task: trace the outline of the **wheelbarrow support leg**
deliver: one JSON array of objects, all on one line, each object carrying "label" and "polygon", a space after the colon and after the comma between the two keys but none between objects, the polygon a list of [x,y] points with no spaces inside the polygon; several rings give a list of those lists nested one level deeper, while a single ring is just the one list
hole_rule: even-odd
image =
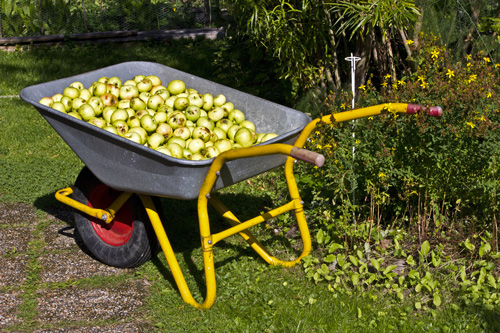
[{"label": "wheelbarrow support leg", "polygon": [[203,255],[206,280],[206,286],[207,290],[205,300],[202,304],[198,303],[193,297],[190,291],[170,243],[162,223],[156,210],[150,195],[139,194],[157,236],[161,247],[183,300],[187,303],[197,308],[207,309],[211,308],[215,301],[216,287],[214,265],[212,248],[207,249],[203,248]]}]

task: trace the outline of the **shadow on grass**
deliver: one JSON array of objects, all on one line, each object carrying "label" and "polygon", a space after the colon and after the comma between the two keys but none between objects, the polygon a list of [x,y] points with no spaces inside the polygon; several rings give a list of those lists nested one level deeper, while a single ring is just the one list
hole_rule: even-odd
[{"label": "shadow on grass", "polygon": [[[201,255],[201,248],[198,218],[197,201],[193,200],[188,201],[162,198],[162,211],[159,212],[167,235],[175,253],[182,257],[183,273],[192,277],[196,285],[194,294],[205,294],[206,290],[204,270],[203,264],[199,262]],[[238,193],[240,194],[219,194],[220,199],[235,213],[241,221],[245,221],[256,216],[273,202],[270,195],[254,196]],[[66,223],[68,227],[62,228],[61,233],[69,237],[74,238],[77,245],[85,253],[92,256],[79,237],[78,232],[74,227],[73,210],[55,199],[54,195],[46,195],[35,200],[35,208],[45,212]],[[261,258],[243,241],[236,241],[222,240],[214,246],[214,258],[216,270],[243,256],[252,257],[259,260]],[[164,255],[160,252],[151,260],[166,281],[174,288],[178,289],[170,269],[159,257]],[[273,243],[278,242],[292,247],[289,240],[281,235],[274,235],[270,238],[268,232],[257,230],[256,236],[264,247],[272,247]],[[230,227],[219,214],[209,206],[209,214],[211,233],[218,233]],[[216,256],[218,252],[225,255]]]}]

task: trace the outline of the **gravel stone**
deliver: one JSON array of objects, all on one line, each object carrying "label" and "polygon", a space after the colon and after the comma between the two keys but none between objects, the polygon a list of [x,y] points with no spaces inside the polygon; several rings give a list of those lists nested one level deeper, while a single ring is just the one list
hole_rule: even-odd
[{"label": "gravel stone", "polygon": [[43,255],[39,257],[39,261],[42,268],[40,275],[41,283],[54,282],[64,282],[70,280],[75,280],[97,276],[114,276],[126,273],[133,272],[133,269],[129,269],[117,268],[106,265],[94,259],[80,250],[72,252],[55,253]]},{"label": "gravel stone", "polygon": [[[26,281],[26,265],[28,258],[27,256],[20,256],[13,258],[1,258],[0,279],[0,288],[8,286],[16,286],[18,287]],[[1,312],[2,305],[0,308],[0,314]],[[0,304],[3,304],[1,301],[0,300]]]},{"label": "gravel stone", "polygon": [[138,281],[110,288],[95,288],[91,289],[83,288],[69,288],[53,290],[41,290],[38,292],[39,298],[38,308],[39,316],[39,320],[44,323],[55,323],[61,321],[97,321],[113,319],[114,320],[124,320],[132,318],[137,318],[140,314],[140,308],[143,304],[146,293],[146,287],[144,281]]},{"label": "gravel stone", "polygon": [[29,224],[33,224],[37,223],[37,218],[34,207],[25,204],[19,203],[0,203],[0,225],[5,224],[10,225]]},{"label": "gravel stone", "polygon": [[46,244],[45,249],[50,251],[55,250],[70,250],[78,249],[78,247],[83,247],[83,242],[75,228],[76,227],[71,226],[56,224],[51,224],[45,229],[44,236],[44,240]]},{"label": "gravel stone", "polygon": [[18,291],[10,291],[8,292],[0,292],[0,329],[3,329],[9,326],[22,323],[21,319],[17,317],[17,313],[16,309],[20,306],[22,302],[21,295],[22,292]]},{"label": "gravel stone", "polygon": [[153,326],[147,323],[122,323],[118,324],[105,326],[93,326],[73,327],[50,329],[37,330],[33,333],[57,333],[62,332],[85,333],[106,333],[125,332],[129,333],[142,332],[150,332],[154,330]]},{"label": "gravel stone", "polygon": [[27,251],[28,245],[32,237],[30,228],[22,226],[23,227],[0,228],[0,255],[21,253],[25,253]]}]

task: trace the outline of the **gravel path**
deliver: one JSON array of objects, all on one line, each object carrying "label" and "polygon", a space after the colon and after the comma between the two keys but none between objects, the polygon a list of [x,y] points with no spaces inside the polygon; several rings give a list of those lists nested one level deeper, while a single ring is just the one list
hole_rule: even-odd
[{"label": "gravel path", "polygon": [[[59,218],[52,216],[39,218],[33,207],[21,204],[0,204],[0,331],[61,332],[135,332],[150,331],[154,328],[144,317],[143,307],[148,291],[149,281],[133,275],[134,270],[109,267],[93,259],[84,250],[75,229],[63,221],[72,222],[72,217],[68,211],[58,212]],[[100,277],[108,279],[116,276],[119,283],[98,283]],[[119,279],[122,274],[130,278]]]}]

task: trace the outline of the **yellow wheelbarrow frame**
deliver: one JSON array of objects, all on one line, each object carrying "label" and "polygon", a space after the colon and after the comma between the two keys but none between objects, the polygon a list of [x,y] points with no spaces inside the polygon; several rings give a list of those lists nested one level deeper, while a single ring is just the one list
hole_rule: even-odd
[{"label": "yellow wheelbarrow frame", "polygon": [[[341,122],[378,115],[384,113],[415,113],[426,109],[417,105],[399,103],[373,106],[335,114],[316,119],[306,125],[293,146],[284,144],[272,144],[255,146],[247,148],[231,150],[221,154],[214,159],[199,193],[197,208],[206,282],[206,295],[203,303],[198,303],[193,297],[190,291],[157,211],[150,195],[138,194],[145,208],[178,288],[182,297],[185,302],[197,308],[209,309],[213,306],[216,296],[216,284],[213,251],[213,246],[218,242],[237,233],[268,263],[272,265],[293,266],[310,253],[311,249],[311,238],[304,214],[303,203],[300,196],[293,172],[294,161],[298,159],[312,163],[319,167],[323,165],[324,159],[322,155],[302,149],[308,138],[319,122],[329,123],[336,122]],[[265,155],[282,154],[289,156],[285,163],[285,175],[291,200],[285,204],[246,221],[242,222],[222,203],[212,191],[221,169],[226,161]],[[280,260],[271,255],[247,229],[289,211],[293,211],[295,215],[303,243],[302,253],[294,260],[288,261]],[[69,197],[73,192],[71,188],[67,188],[57,191],[55,196],[59,201],[110,224],[119,208],[131,197],[132,193],[124,191],[107,209],[96,209],[83,204]],[[228,229],[214,234],[211,232],[208,213],[208,202],[225,218],[230,225]],[[443,111],[439,108],[429,108],[429,115],[440,116]]]}]

